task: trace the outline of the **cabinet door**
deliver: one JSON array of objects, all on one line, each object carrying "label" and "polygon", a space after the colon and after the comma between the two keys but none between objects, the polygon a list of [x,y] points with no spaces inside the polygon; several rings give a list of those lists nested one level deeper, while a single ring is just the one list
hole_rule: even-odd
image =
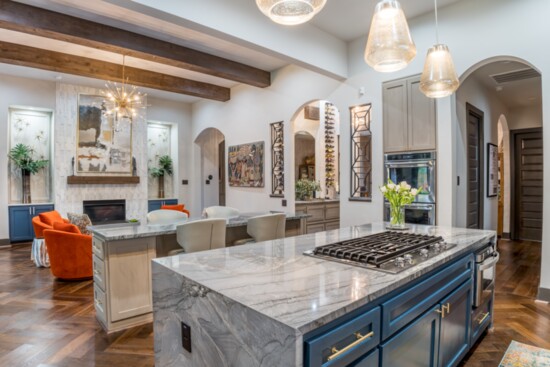
[{"label": "cabinet door", "polygon": [[129,240],[115,241],[110,243],[107,247],[108,255],[108,293],[107,297],[109,300],[111,321],[114,322],[147,313],[152,312],[151,261],[155,256],[155,247],[156,243],[154,237]]},{"label": "cabinet door", "polygon": [[170,199],[168,200],[164,200],[163,202],[164,204],[162,205],[176,205],[178,204],[178,200],[176,199]]},{"label": "cabinet door", "polygon": [[441,302],[442,307],[449,306],[441,320],[440,341],[440,367],[447,367],[456,366],[467,352],[469,348],[470,334],[470,323],[472,299],[472,286],[471,281],[467,281],[461,286]]},{"label": "cabinet door", "polygon": [[400,332],[388,341],[381,345],[381,367],[416,367],[420,366],[431,367],[436,367],[438,360],[439,338],[440,316],[436,311],[441,307],[437,305]]},{"label": "cabinet door", "polygon": [[436,120],[435,99],[427,97],[419,90],[420,76],[407,79],[408,111],[408,144],[409,150],[436,150]]},{"label": "cabinet door", "polygon": [[399,81],[388,82],[383,84],[383,110],[384,152],[399,152],[408,150],[407,105],[407,85],[405,80],[397,80]]},{"label": "cabinet door", "polygon": [[34,232],[32,228],[31,218],[32,208],[31,206],[13,206],[9,208],[9,222],[10,242],[27,241],[32,240],[34,236]]},{"label": "cabinet door", "polygon": [[35,208],[34,209],[32,217],[39,215],[41,213],[52,211],[54,210],[54,205],[37,205],[33,207]]},{"label": "cabinet door", "polygon": [[149,200],[148,203],[148,212],[150,212],[156,210],[160,210],[161,206],[162,206],[163,200]]}]

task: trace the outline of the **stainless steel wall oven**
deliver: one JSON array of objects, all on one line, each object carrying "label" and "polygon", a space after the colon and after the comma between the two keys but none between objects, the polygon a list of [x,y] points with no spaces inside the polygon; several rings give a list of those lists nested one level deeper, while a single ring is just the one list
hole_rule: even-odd
[{"label": "stainless steel wall oven", "polygon": [[[405,217],[407,223],[435,225],[436,221],[436,152],[432,151],[420,152],[389,154],[385,154],[385,182],[389,179],[396,183],[403,181],[407,181],[411,186],[416,188],[421,187],[423,191],[417,197],[414,203],[405,207]],[[388,221],[390,216],[389,209],[389,203],[385,202],[384,209],[384,220]]]}]

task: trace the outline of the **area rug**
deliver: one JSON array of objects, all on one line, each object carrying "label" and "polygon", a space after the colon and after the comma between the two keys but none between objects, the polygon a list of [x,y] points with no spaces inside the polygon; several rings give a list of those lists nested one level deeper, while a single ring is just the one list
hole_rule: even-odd
[{"label": "area rug", "polygon": [[500,367],[550,367],[550,350],[536,347],[514,341],[512,341],[507,350],[499,366]]}]

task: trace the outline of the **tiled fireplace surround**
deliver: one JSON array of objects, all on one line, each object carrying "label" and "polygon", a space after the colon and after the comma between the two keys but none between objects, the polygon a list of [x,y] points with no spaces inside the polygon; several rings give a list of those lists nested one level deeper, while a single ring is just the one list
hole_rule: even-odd
[{"label": "tiled fireplace surround", "polygon": [[147,133],[146,116],[143,115],[134,120],[132,136],[132,155],[136,158],[137,168],[137,175],[141,178],[139,184],[67,185],[67,176],[74,174],[71,161],[76,151],[77,115],[78,97],[79,93],[100,95],[98,89],[59,83],[56,88],[56,107],[54,125],[54,163],[55,171],[53,176],[54,184],[54,192],[56,209],[64,216],[69,212],[82,213],[84,200],[96,200],[125,199],[127,218],[135,218],[145,222],[147,210],[148,189],[147,184]]}]

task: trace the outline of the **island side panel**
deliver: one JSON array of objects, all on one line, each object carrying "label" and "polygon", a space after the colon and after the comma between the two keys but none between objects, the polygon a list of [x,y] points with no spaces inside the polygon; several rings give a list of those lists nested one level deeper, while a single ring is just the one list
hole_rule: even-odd
[{"label": "island side panel", "polygon": [[[152,265],[153,277],[153,299],[154,319],[155,367],[181,366],[186,367],[234,367],[251,366],[276,367],[303,366],[302,335],[294,329],[208,289],[153,261]],[[182,348],[181,321],[191,327],[191,354]]]}]

